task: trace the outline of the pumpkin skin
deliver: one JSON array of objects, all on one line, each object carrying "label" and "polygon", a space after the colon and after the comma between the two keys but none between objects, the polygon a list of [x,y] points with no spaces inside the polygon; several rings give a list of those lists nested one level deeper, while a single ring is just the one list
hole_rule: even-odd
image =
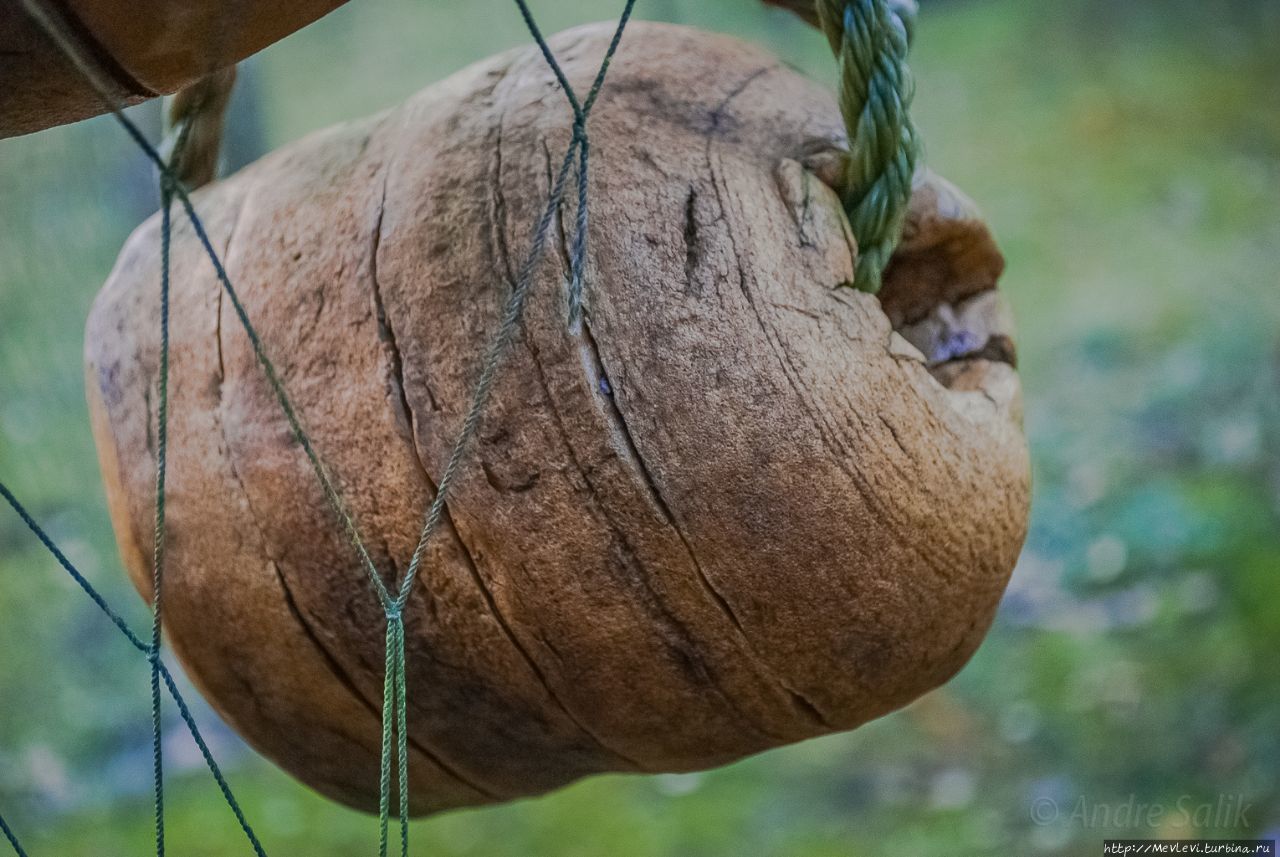
[{"label": "pumpkin skin", "polygon": [[[419,813],[538,794],[594,772],[690,771],[870,721],[946,681],[970,657],[985,633],[1025,536],[1030,478],[1015,370],[1005,362],[972,358],[934,366],[894,328],[993,289],[1003,263],[985,228],[958,193],[937,178],[921,177],[903,245],[880,298],[845,289],[856,252],[835,193],[819,180],[845,142],[833,97],[755,46],[687,28],[638,22],[628,31],[592,120],[591,234],[582,329],[566,326],[567,201],[514,342],[406,611],[412,811]],[[539,54],[525,48],[470,67],[381,116],[315,134],[196,194],[196,207],[379,568],[403,573],[550,181],[571,134],[571,114]],[[257,749],[324,794],[365,810],[376,807],[384,624],[380,607],[287,424],[188,223],[174,233],[166,626],[174,652],[211,704]],[[114,527],[132,580],[149,597],[159,294],[159,219],[151,218],[130,239],[93,309],[86,335],[87,388]],[[612,31],[609,24],[568,30],[551,41],[571,80],[585,91]]]},{"label": "pumpkin skin", "polygon": [[[339,7],[346,0],[290,0],[283,2],[240,0],[233,4],[207,0],[41,0],[65,22],[65,29],[104,72],[118,102],[129,104],[176,91],[217,70],[233,65]],[[99,95],[24,10],[20,0],[10,0],[0,5],[0,115],[0,138],[29,133],[106,112]]]}]

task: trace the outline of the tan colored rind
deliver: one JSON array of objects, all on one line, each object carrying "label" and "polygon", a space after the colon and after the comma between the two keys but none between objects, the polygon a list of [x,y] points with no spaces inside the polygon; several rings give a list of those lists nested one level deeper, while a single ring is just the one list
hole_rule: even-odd
[{"label": "tan colored rind", "polygon": [[[971,359],[954,368],[965,382],[945,388],[873,297],[838,287],[851,275],[854,250],[835,193],[801,165],[845,145],[832,96],[759,49],[732,39],[668,25],[638,23],[628,32],[592,121],[591,233],[584,326],[566,327],[565,272],[575,209],[566,201],[524,319],[407,609],[412,802],[415,813],[536,794],[597,771],[690,771],[868,721],[943,683],[966,661],[984,635],[1025,536],[1029,480],[1016,374],[1007,364]],[[313,438],[385,575],[403,574],[533,224],[571,133],[572,117],[537,52],[523,49],[462,71],[389,113],[311,136],[196,194],[196,205]],[[175,233],[167,619],[177,655],[220,713],[261,751],[322,792],[364,809],[375,806],[384,627],[378,603],[272,396],[234,313],[186,224]],[[158,224],[153,218],[133,236],[92,310],[86,354],[105,479],[125,562],[145,593],[154,460],[149,431],[158,352]],[[922,184],[911,225],[920,284],[939,271],[997,271],[1000,256],[976,217],[956,229],[931,178]],[[567,31],[552,42],[572,81],[585,90],[612,31],[603,25]],[[898,275],[886,297],[912,302],[913,281]]]}]

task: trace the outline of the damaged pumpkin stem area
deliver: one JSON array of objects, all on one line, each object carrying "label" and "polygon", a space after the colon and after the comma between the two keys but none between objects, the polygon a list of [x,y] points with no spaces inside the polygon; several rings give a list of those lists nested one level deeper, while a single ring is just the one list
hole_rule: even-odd
[{"label": "damaged pumpkin stem area", "polygon": [[825,33],[839,62],[839,104],[849,137],[849,151],[843,170],[841,194],[858,248],[853,287],[874,294],[880,290],[883,274],[899,240],[909,201],[921,144],[908,112],[914,93],[914,82],[906,61],[916,12],[915,0],[816,0],[817,22]]}]

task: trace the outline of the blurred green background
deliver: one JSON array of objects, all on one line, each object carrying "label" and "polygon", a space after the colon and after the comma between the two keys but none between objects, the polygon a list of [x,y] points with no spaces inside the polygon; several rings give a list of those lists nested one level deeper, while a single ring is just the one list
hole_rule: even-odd
[{"label": "blurred green background", "polygon": [[[979,200],[1009,256],[1005,286],[1017,309],[1036,482],[1031,536],[990,638],[958,679],[904,711],[852,733],[807,743],[702,775],[597,778],[542,799],[416,823],[414,853],[437,855],[670,855],[1098,855],[1105,836],[1280,835],[1280,16],[1276,0],[924,0],[914,60],[928,162]],[[121,573],[107,521],[84,405],[80,357],[83,319],[125,236],[156,207],[153,176],[116,126],[101,119],[0,143],[0,472],[92,579],[142,628],[147,614]],[[9,513],[0,509],[0,809],[36,856],[147,854],[151,838],[147,668]],[[249,61],[232,116],[231,160],[241,163],[318,127],[388,106],[466,63],[528,39],[509,0],[363,0]],[[343,856],[373,850],[377,823],[318,798],[253,755],[202,706],[198,713],[269,853]],[[750,0],[641,0],[637,14],[727,31],[765,44],[818,79],[832,80],[834,67],[819,34]],[[167,731],[171,850],[188,856],[248,853],[241,836],[176,720]],[[534,5],[548,31],[617,13],[613,3],[544,0]],[[159,110],[145,104],[134,113],[154,134]],[[1153,824],[1139,804],[1166,810]]]}]

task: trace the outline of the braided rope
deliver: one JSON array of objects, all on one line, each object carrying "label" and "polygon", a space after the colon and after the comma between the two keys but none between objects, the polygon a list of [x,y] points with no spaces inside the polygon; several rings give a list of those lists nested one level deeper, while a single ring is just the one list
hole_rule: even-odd
[{"label": "braided rope", "polygon": [[914,82],[906,62],[912,35],[916,9],[914,0],[816,0],[817,18],[839,63],[839,104],[848,133],[850,150],[844,166],[843,197],[850,224],[859,246],[853,286],[867,292],[878,293],[884,271],[899,240],[910,197],[920,144],[908,111],[914,94]]}]

